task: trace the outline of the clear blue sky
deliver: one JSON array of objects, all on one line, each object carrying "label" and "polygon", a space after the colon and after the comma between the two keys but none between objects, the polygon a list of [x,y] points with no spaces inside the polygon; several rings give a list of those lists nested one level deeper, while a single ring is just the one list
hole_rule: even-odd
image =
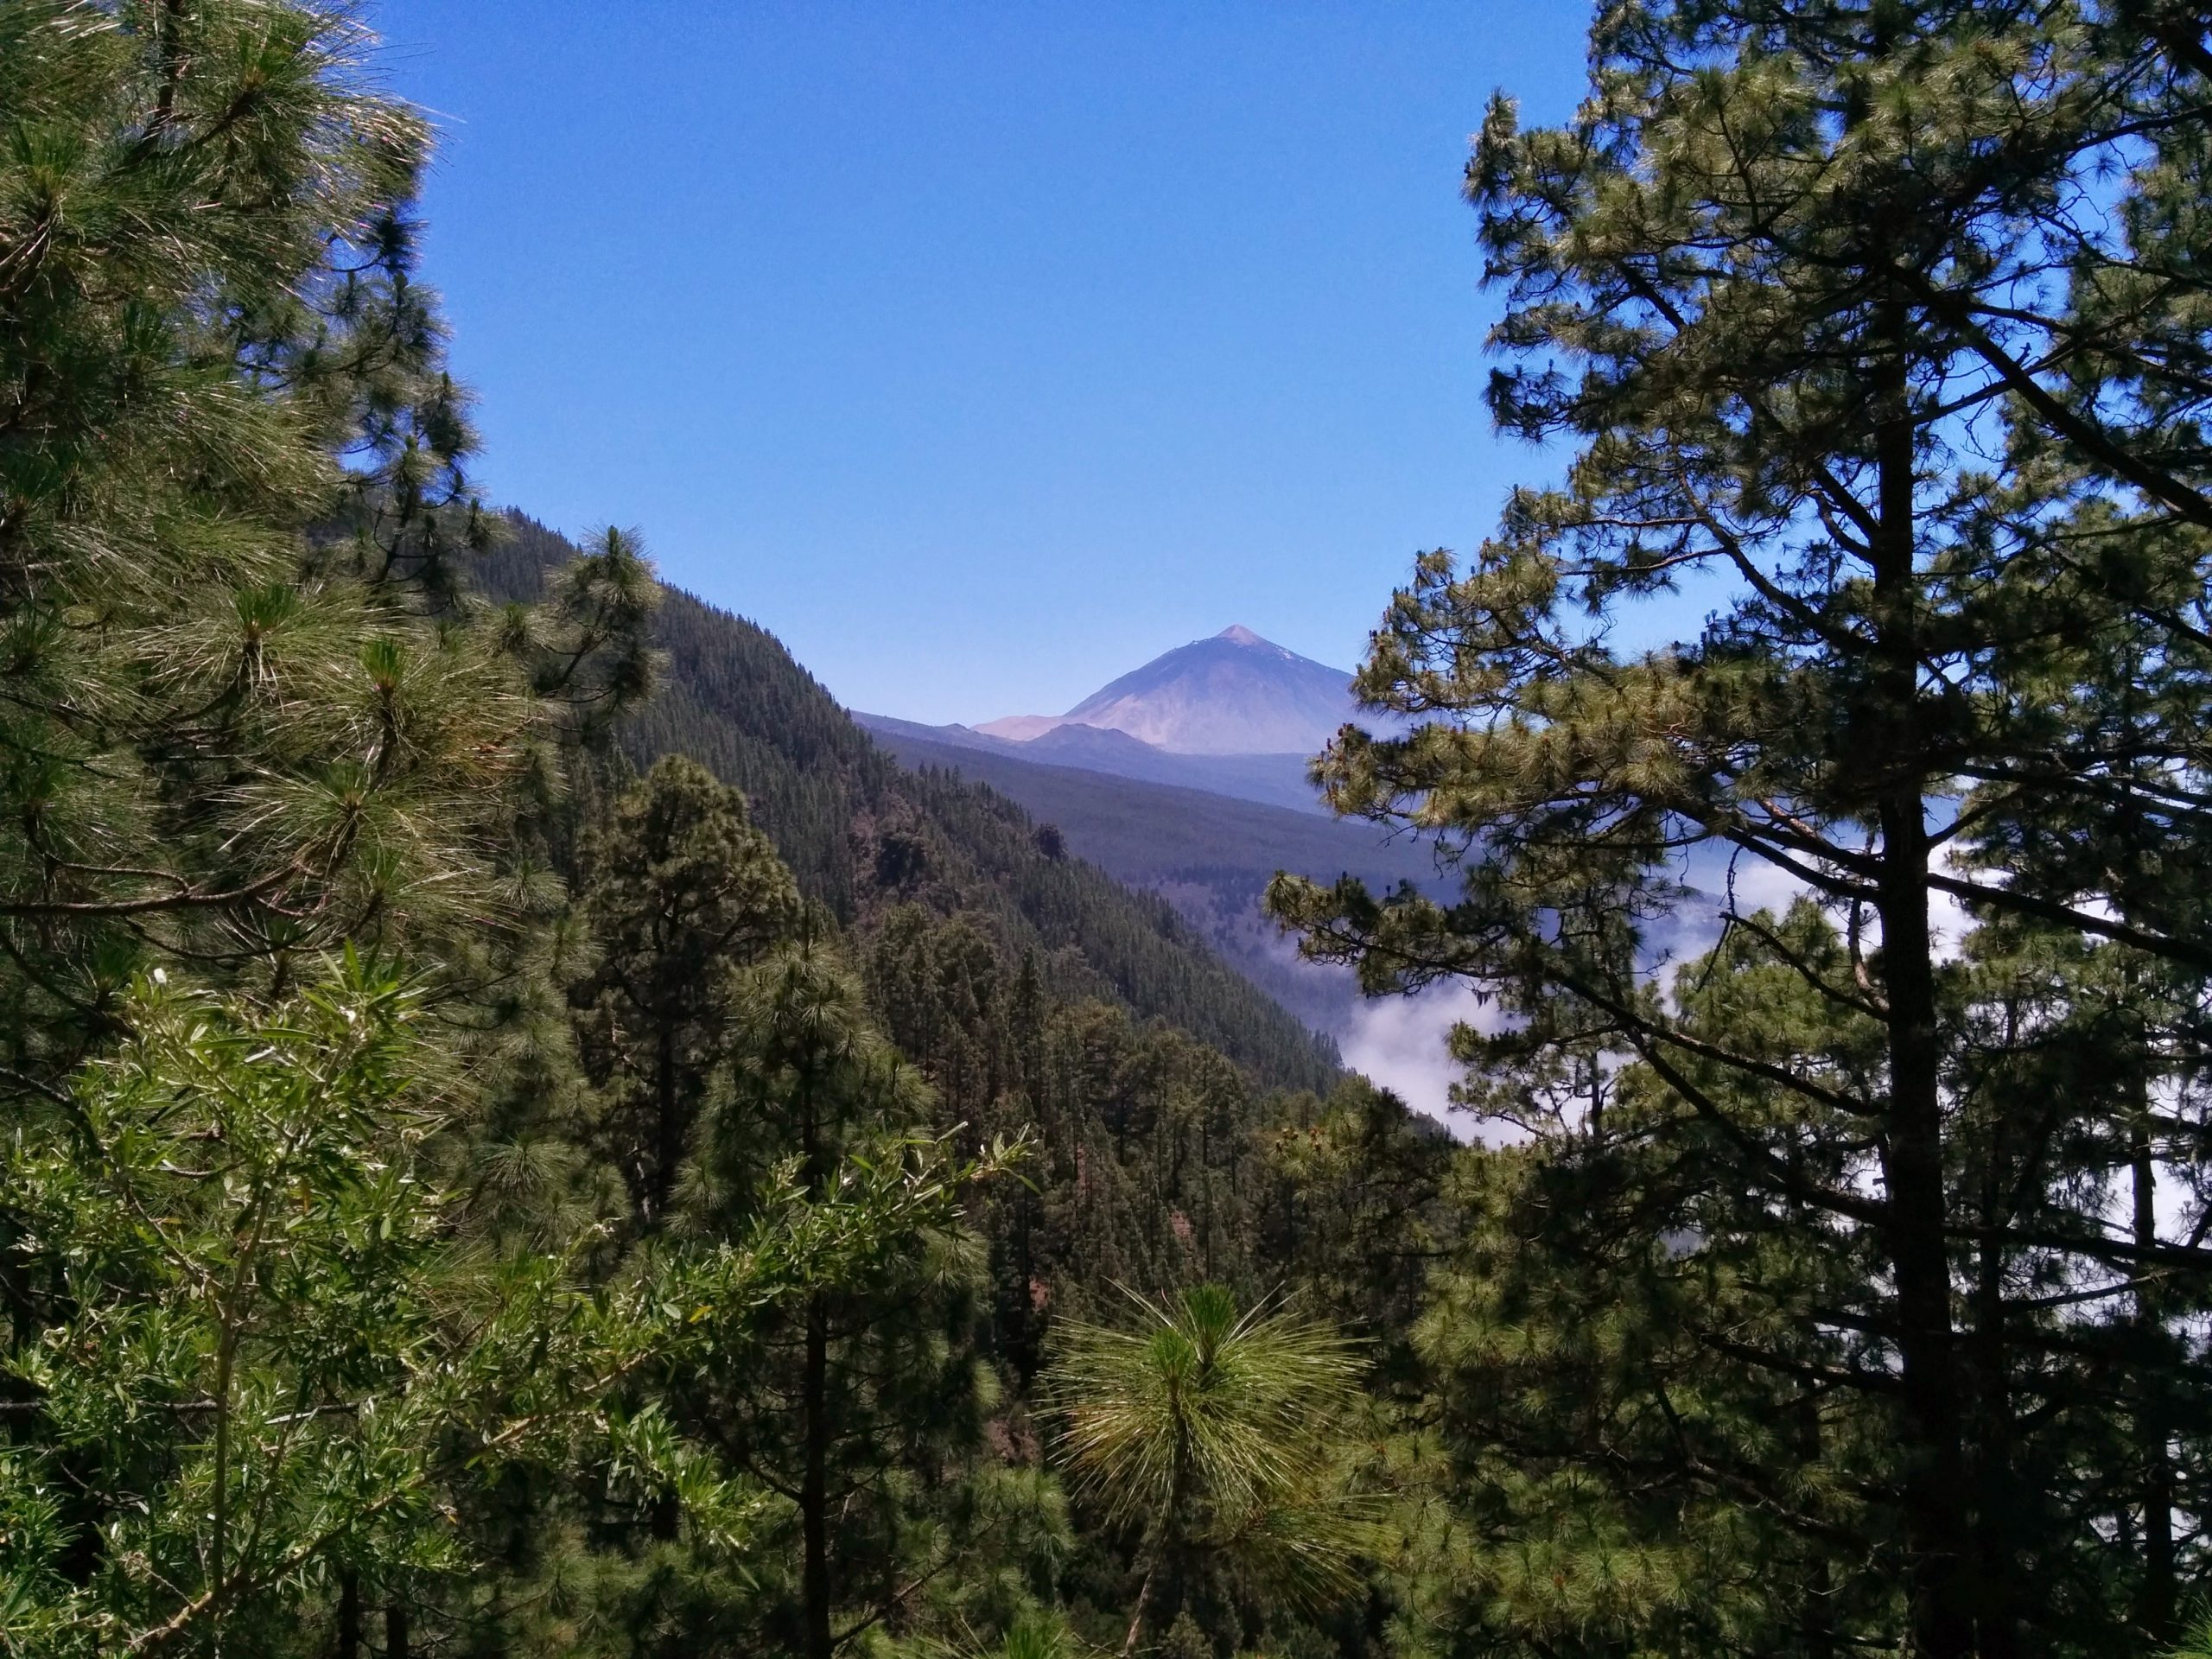
[{"label": "clear blue sky", "polygon": [[1480,403],[1488,300],[1459,171],[1491,89],[1513,90],[1529,119],[1558,119],[1581,91],[1584,7],[1568,3],[1027,3],[488,4],[482,0],[380,0],[387,80],[440,118],[442,152],[427,193],[427,276],[446,294],[458,372],[480,392],[487,493],[573,533],[610,521],[642,529],[667,578],[770,626],[849,706],[938,722],[1060,709],[1158,652],[1240,621],[1303,653],[1349,667],[1416,548],[1474,545],[1532,455],[1491,434]]}]

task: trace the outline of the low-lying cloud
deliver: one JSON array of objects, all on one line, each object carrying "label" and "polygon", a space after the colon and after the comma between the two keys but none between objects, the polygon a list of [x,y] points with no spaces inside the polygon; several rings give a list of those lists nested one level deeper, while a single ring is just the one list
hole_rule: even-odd
[{"label": "low-lying cloud", "polygon": [[[1450,1089],[1465,1070],[1449,1053],[1449,1034],[1461,1022],[1493,1030],[1497,1013],[1464,982],[1443,982],[1420,992],[1360,1001],[1331,1023],[1348,1066],[1401,1096],[1411,1109],[1438,1119],[1459,1140],[1503,1145],[1524,1137],[1519,1127],[1476,1117],[1451,1105]],[[1790,873],[1757,857],[1709,846],[1695,850],[1681,873],[1692,890],[1668,918],[1649,929],[1648,969],[1670,978],[1674,967],[1702,956],[1717,943],[1727,912],[1782,912],[1809,888]],[[1973,924],[1962,906],[1948,894],[1931,894],[1931,922],[1939,956],[1955,956]],[[1869,918],[1869,944],[1878,943],[1878,925]]]},{"label": "low-lying cloud", "polygon": [[1451,1106],[1449,1090],[1464,1071],[1447,1050],[1450,1033],[1459,1023],[1482,1026],[1495,1010],[1481,1003],[1471,988],[1460,983],[1439,983],[1417,994],[1384,996],[1359,1003],[1338,1033],[1338,1046],[1348,1066],[1400,1096],[1412,1109],[1443,1122],[1457,1139],[1496,1142],[1504,1138],[1505,1125],[1480,1122]]}]

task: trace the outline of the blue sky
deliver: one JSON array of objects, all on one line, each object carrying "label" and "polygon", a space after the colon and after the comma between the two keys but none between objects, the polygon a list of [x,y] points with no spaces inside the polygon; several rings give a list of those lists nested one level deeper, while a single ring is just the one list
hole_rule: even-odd
[{"label": "blue sky", "polygon": [[442,155],[428,189],[427,277],[446,295],[458,372],[480,391],[486,492],[572,533],[609,521],[641,528],[666,577],[769,626],[849,706],[938,722],[1060,709],[1158,652],[1238,621],[1304,653],[1349,667],[1416,548],[1473,545],[1535,456],[1491,435],[1479,402],[1491,315],[1459,172],[1491,89],[1513,90],[1528,119],[1558,119],[1581,90],[1583,9],[1572,4],[1024,3],[484,4],[484,0],[381,0],[385,77],[440,119]]}]

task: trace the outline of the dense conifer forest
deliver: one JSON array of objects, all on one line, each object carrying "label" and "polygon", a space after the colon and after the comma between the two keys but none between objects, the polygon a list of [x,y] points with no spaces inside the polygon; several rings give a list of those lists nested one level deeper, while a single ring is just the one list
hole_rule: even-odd
[{"label": "dense conifer forest", "polygon": [[[664,592],[651,631],[662,665],[656,695],[622,723],[618,743],[624,760],[644,768],[664,754],[690,754],[741,791],[805,893],[847,927],[870,928],[888,908],[916,902],[940,915],[969,915],[1012,961],[1031,955],[1055,996],[1117,1001],[1141,1020],[1165,1020],[1218,1048],[1274,1087],[1325,1090],[1338,1072],[1333,1051],[1212,957],[1166,906],[1128,892],[1066,854],[1051,832],[988,789],[967,786],[938,769],[906,770],[895,765],[766,632],[673,588]],[[540,602],[555,575],[578,556],[572,544],[522,514],[508,514],[512,535],[474,567],[484,592],[500,601]]]},{"label": "dense conifer forest", "polygon": [[[282,0],[0,0],[0,1652],[14,1656],[1128,1658],[2170,1656],[2208,1650],[2212,1225],[2204,1069],[2212,778],[2210,41],[2182,5],[1901,0],[1608,4],[1592,23],[1589,99],[1556,129],[1491,105],[1465,180],[1501,320],[1492,412],[1567,461],[1556,487],[1520,490],[1474,556],[1423,555],[1360,675],[1389,735],[1346,729],[1319,764],[1338,810],[1440,838],[1451,891],[1278,880],[1273,912],[1378,996],[1455,979],[1487,998],[1452,1044],[1484,1144],[1442,1139],[1218,963],[1164,905],[1121,890],[988,789],[893,764],[765,632],[661,585],[632,532],[568,540],[480,499],[470,400],[416,242],[428,122],[380,88],[371,16]],[[1638,652],[1611,626],[1687,580],[1709,607],[1700,633]],[[1745,870],[1684,961],[1649,942],[1683,935],[1694,858]]]}]

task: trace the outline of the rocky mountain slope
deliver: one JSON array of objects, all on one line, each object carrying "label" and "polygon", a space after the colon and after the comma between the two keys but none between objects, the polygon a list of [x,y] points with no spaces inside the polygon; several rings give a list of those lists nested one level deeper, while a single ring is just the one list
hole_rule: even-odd
[{"label": "rocky mountain slope", "polygon": [[1192,755],[1310,755],[1322,748],[1343,724],[1352,720],[1371,724],[1376,716],[1362,715],[1352,701],[1350,674],[1296,654],[1238,625],[1212,637],[1175,648],[1115,680],[1059,716],[1020,715],[985,722],[975,729],[987,735],[1021,742],[1042,741],[1072,725],[1119,732],[1171,753]]}]

